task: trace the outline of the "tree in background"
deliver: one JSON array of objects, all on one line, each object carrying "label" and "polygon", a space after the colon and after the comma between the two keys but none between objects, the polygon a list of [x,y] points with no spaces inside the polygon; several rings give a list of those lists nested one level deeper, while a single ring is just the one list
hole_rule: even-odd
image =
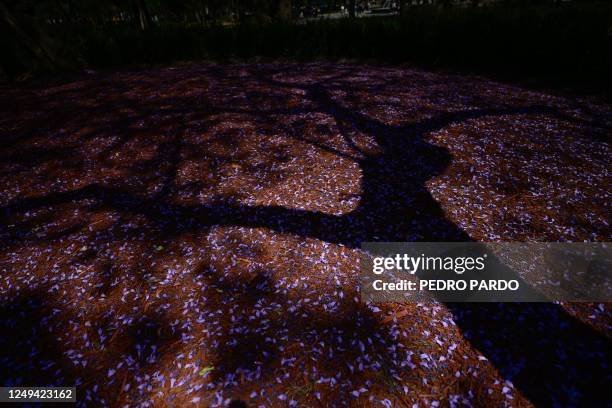
[{"label": "tree in background", "polygon": [[[349,17],[355,18],[357,0],[0,0],[0,66],[10,78],[18,78],[24,74],[39,71],[64,71],[70,67],[76,68],[85,66],[86,62],[95,65],[111,65],[132,60],[160,60],[166,56],[170,59],[183,54],[187,59],[196,55],[205,55],[212,48],[211,44],[220,44],[217,38],[206,43],[204,34],[193,29],[217,26],[228,26],[249,21],[252,30],[259,30],[258,24],[264,24],[274,20],[287,22],[300,14],[293,12],[293,5],[298,10],[306,10],[310,7],[320,7],[327,12],[338,11],[342,5],[347,6]],[[396,0],[399,4],[400,14],[404,15],[411,5],[463,6],[467,4],[480,8],[497,3],[516,8],[554,3],[558,0],[436,0]],[[230,41],[230,36],[212,30],[205,35],[220,35],[223,41]],[[164,48],[157,46],[156,41],[161,37],[166,43],[175,43]],[[575,3],[595,0],[571,0]]]},{"label": "tree in background", "polygon": [[152,24],[151,16],[146,3],[145,0],[133,0],[134,7],[135,13],[138,17],[139,27],[144,31],[148,29]]},{"label": "tree in background", "polygon": [[60,71],[72,68],[67,58],[62,54],[60,45],[52,38],[45,26],[45,22],[49,20],[53,15],[44,2],[39,3],[26,1],[9,3],[4,0],[0,0],[0,20],[2,24],[0,28],[0,52],[3,56],[1,65],[7,75],[11,79],[20,74],[29,75],[30,72],[38,70],[49,71]]}]

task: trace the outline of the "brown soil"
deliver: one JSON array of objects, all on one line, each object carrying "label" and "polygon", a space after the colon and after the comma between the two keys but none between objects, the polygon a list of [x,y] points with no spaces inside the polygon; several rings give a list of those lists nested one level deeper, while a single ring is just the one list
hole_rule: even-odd
[{"label": "brown soil", "polygon": [[611,315],[607,304],[363,304],[358,297],[359,245],[363,241],[462,240],[493,241],[610,241],[611,106],[593,99],[550,95],[475,77],[425,72],[408,68],[346,64],[275,64],[198,65],[92,75],[57,86],[0,89],[0,375],[3,385],[77,385],[80,405],[199,406],[454,406],[605,405],[608,401]]}]

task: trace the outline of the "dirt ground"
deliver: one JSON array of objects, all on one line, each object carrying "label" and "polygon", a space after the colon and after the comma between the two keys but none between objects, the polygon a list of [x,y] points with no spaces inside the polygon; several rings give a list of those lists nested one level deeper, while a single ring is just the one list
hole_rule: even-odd
[{"label": "dirt ground", "polygon": [[85,406],[448,406],[602,406],[609,402],[612,315],[609,304],[364,304],[359,297],[358,273],[361,241],[610,241],[612,106],[596,99],[534,91],[473,76],[429,72],[405,67],[322,63],[202,64],[88,75],[62,84],[22,88],[0,87],[0,379],[4,385],[76,385],[79,404]]}]

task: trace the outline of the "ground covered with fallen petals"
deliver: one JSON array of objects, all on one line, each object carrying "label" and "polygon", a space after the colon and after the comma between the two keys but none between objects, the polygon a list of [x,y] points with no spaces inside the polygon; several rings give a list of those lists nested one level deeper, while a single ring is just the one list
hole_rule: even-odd
[{"label": "ground covered with fallen petals", "polygon": [[609,241],[612,107],[601,100],[532,90],[471,76],[428,72],[404,67],[322,63],[246,64],[205,64],[91,75],[54,85],[0,89],[0,377],[4,385],[77,385],[79,404],[85,406],[479,406],[602,406],[609,402],[611,316],[608,304],[362,304],[357,283],[361,241],[464,240],[491,241]]}]

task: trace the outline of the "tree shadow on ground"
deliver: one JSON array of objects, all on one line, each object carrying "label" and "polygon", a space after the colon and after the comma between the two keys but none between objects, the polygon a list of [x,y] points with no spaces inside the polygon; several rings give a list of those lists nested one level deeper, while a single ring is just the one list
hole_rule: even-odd
[{"label": "tree shadow on ground", "polygon": [[[204,116],[216,112],[251,116],[261,127],[283,131],[287,129],[277,119],[284,114],[323,114],[333,119],[348,149],[341,150],[323,140],[316,141],[296,132],[288,132],[286,136],[355,162],[361,171],[361,194],[356,208],[341,215],[269,205],[243,205],[236,197],[220,195],[205,204],[188,204],[175,200],[179,189],[175,181],[185,146],[198,150],[183,141],[187,125],[176,125],[174,120],[184,114],[188,116],[197,98],[173,98],[165,112],[172,115],[165,122],[167,126],[174,127],[152,160],[141,163],[143,175],[162,168],[161,187],[151,195],[130,187],[112,185],[114,181],[91,183],[79,188],[13,200],[0,209],[0,214],[7,219],[31,210],[50,207],[72,202],[93,201],[97,209],[110,209],[126,214],[142,215],[166,240],[184,233],[205,231],[214,226],[265,227],[279,232],[314,238],[355,248],[368,241],[469,241],[468,234],[448,219],[440,206],[427,189],[426,182],[444,171],[452,159],[447,149],[428,143],[426,135],[454,123],[498,116],[532,114],[562,116],[556,109],[543,105],[515,105],[435,113],[411,122],[388,125],[338,101],[333,92],[352,87],[343,80],[354,72],[349,68],[308,81],[283,81],[276,78],[287,69],[255,68],[245,77],[267,90],[275,90],[266,97],[274,108],[223,106],[206,107]],[[547,405],[602,404],[606,402],[605,383],[609,378],[609,340],[565,312],[559,305],[549,304],[477,304],[447,304],[458,325],[471,343],[488,357],[501,373],[534,403]],[[255,357],[266,351],[266,342],[259,335],[245,334],[239,342],[218,350],[220,373],[228,374],[242,368],[245,360],[254,369]],[[297,334],[303,328],[332,333],[339,326],[346,335],[376,329],[372,320],[364,317],[363,312],[355,308],[336,321],[319,324],[314,313],[294,322],[291,331]],[[265,288],[271,284],[264,281],[229,284],[253,302],[274,298]],[[5,248],[11,248],[27,237],[28,223],[17,223],[13,230],[4,232],[0,244]],[[132,102],[124,103],[140,117],[149,117],[157,114],[159,102]],[[36,165],[37,156],[44,161],[54,154],[36,150],[36,154],[17,155],[21,165]],[[306,101],[299,106],[286,109],[286,93],[299,91]],[[206,70],[206,74],[218,81],[237,81],[219,67]],[[370,138],[376,148],[371,149],[351,136],[356,132]],[[111,151],[130,143],[128,134],[110,147]],[[312,67],[294,68],[293,76],[306,75]]]},{"label": "tree shadow on ground", "polygon": [[[116,399],[128,393],[122,386],[138,377],[152,374],[155,369],[155,363],[167,353],[180,336],[180,332],[174,330],[164,316],[146,313],[137,320],[122,328],[109,339],[100,338],[114,322],[112,318],[96,321],[84,331],[75,331],[74,322],[78,319],[76,310],[64,307],[56,300],[50,299],[45,289],[23,291],[13,300],[0,302],[0,328],[3,334],[0,338],[0,385],[13,387],[36,386],[77,386],[77,402],[84,404],[96,402],[105,405],[115,405]],[[89,347],[85,350],[70,347],[76,337],[89,338]],[[82,353],[100,352],[94,364],[88,364]],[[125,362],[120,359],[125,356],[130,356],[131,365],[121,370],[122,376],[114,375]],[[107,392],[109,385],[115,388],[113,392]],[[104,377],[110,384],[100,384]],[[59,406],[67,406],[72,404],[53,404]]]},{"label": "tree shadow on ground", "polygon": [[[395,395],[401,401],[403,392],[397,381],[418,381],[417,375],[402,364],[409,349],[403,343],[411,344],[412,339],[390,334],[388,328],[366,305],[352,301],[355,294],[346,294],[350,301],[333,303],[331,310],[322,305],[289,298],[281,292],[268,271],[257,270],[243,276],[228,277],[220,275],[214,266],[205,262],[194,272],[207,282],[205,293],[209,309],[221,311],[221,323],[217,333],[218,344],[209,363],[214,369],[211,374],[212,384],[224,387],[239,387],[244,383],[275,384],[283,374],[297,371],[301,374],[294,377],[289,385],[278,385],[276,391],[289,399],[297,399],[301,404],[331,406],[347,403],[355,398],[352,392],[367,387],[370,392]],[[315,393],[321,383],[339,384],[335,392]],[[252,319],[254,311],[258,311],[259,319]],[[280,306],[293,305],[287,309]]]}]

